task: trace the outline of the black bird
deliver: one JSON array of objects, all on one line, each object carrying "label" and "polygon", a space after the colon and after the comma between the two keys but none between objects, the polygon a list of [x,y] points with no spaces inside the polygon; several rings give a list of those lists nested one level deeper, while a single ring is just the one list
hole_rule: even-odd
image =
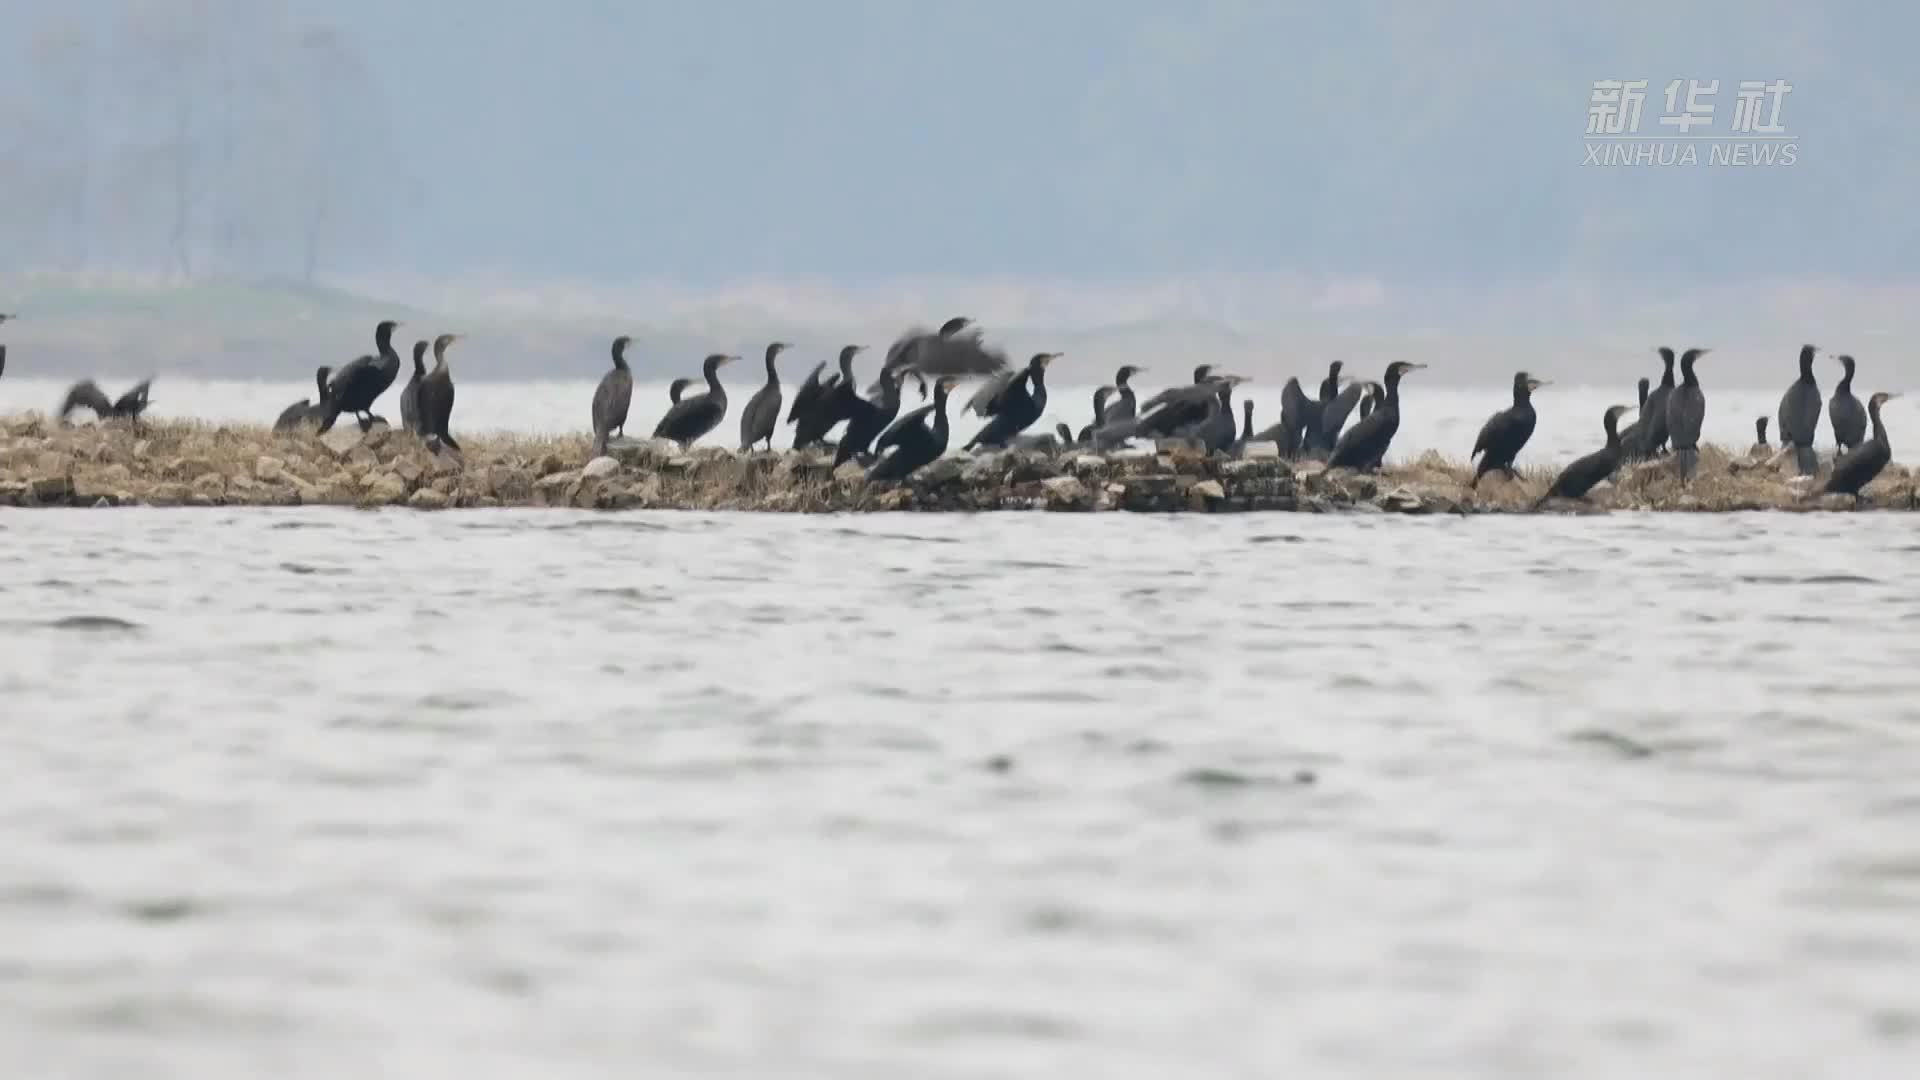
[{"label": "black bird", "polygon": [[1102,426],[1109,411],[1108,402],[1117,391],[1117,386],[1107,385],[1095,389],[1093,397],[1093,418],[1091,423],[1082,427],[1073,443],[1078,444],[1091,444],[1093,431]]},{"label": "black bird", "polygon": [[1061,353],[1037,353],[1032,356],[1023,374],[1012,381],[985,406],[985,413],[992,418],[963,448],[1004,446],[1040,418],[1048,402],[1044,371]]},{"label": "black bird", "polygon": [[1866,439],[1868,424],[1867,411],[1851,390],[1855,371],[1855,359],[1849,355],[1841,355],[1836,358],[1845,371],[1828,404],[1828,413],[1836,443],[1843,451],[1857,448]]},{"label": "black bird", "polygon": [[1818,459],[1813,447],[1823,404],[1813,367],[1817,346],[1802,345],[1799,356],[1799,376],[1783,395],[1778,408],[1778,434],[1782,447],[1794,449],[1796,466],[1800,475],[1811,475],[1818,471]]},{"label": "black bird", "polygon": [[1316,443],[1305,448],[1307,455],[1318,458],[1328,456],[1336,444],[1347,420],[1363,402],[1367,402],[1367,410],[1372,411],[1366,385],[1342,374],[1338,379],[1333,398],[1325,397],[1329,386],[1323,381],[1320,406],[1318,438]]},{"label": "black bird", "polygon": [[[927,378],[949,373],[961,378],[996,375],[1010,369],[1004,353],[985,345],[980,332],[966,316],[948,319],[935,334],[917,329],[908,332],[889,347],[881,369],[882,373],[911,368]],[[878,392],[881,383],[877,379],[868,389],[869,394]],[[926,387],[922,379],[922,396]]]},{"label": "black bird", "polygon": [[949,374],[935,379],[932,403],[912,411],[901,417],[875,440],[874,449],[880,456],[868,473],[868,481],[901,480],[940,457],[946,450],[949,437],[949,423],[947,408],[950,393],[959,380]]},{"label": "black bird", "polygon": [[800,387],[789,410],[786,422],[795,425],[793,448],[802,449],[823,441],[833,425],[840,419],[839,410],[844,403],[838,394],[841,383],[851,384],[852,359],[865,346],[847,345],[839,352],[839,371],[823,380],[820,375],[824,365],[817,365]]},{"label": "black bird", "polygon": [[1518,477],[1512,465],[1530,438],[1536,426],[1536,413],[1531,401],[1531,392],[1548,383],[1531,377],[1526,371],[1518,371],[1513,378],[1512,390],[1513,402],[1510,407],[1492,415],[1480,430],[1468,459],[1480,457],[1470,488],[1477,488],[1478,481],[1488,472],[1499,470],[1515,481]]},{"label": "black bird", "polygon": [[1639,457],[1655,457],[1669,441],[1669,419],[1667,401],[1675,387],[1675,353],[1670,347],[1663,346],[1658,349],[1663,365],[1663,374],[1657,387],[1651,392],[1641,418],[1640,445],[1635,448]]},{"label": "black bird", "polygon": [[1683,481],[1691,479],[1697,469],[1699,437],[1704,420],[1706,400],[1694,368],[1695,362],[1710,350],[1700,348],[1686,350],[1680,357],[1681,382],[1668,396],[1666,404],[1668,434]]},{"label": "black bird", "polygon": [[766,383],[751,396],[741,415],[741,452],[751,450],[754,443],[764,441],[767,450],[771,451],[771,441],[779,419],[782,400],[782,391],[776,367],[776,358],[780,352],[790,347],[787,343],[775,341],[766,347],[765,360]]},{"label": "black bird", "polygon": [[[624,438],[624,424],[629,412],[633,385],[632,375],[624,354],[632,339],[623,335],[614,339],[611,346],[612,368],[603,375],[593,395],[591,417],[594,434],[593,453],[597,456],[605,453],[609,440],[616,431]],[[678,379],[669,392],[676,402],[683,385]]]},{"label": "black bird", "polygon": [[1427,368],[1427,364],[1394,360],[1386,369],[1379,399],[1368,414],[1340,437],[1328,461],[1329,467],[1369,470],[1379,467],[1400,423],[1399,385],[1403,375],[1410,371]]},{"label": "black bird", "polygon": [[418,396],[419,384],[426,374],[424,356],[429,346],[426,340],[417,340],[412,349],[412,372],[408,381],[402,390],[399,401],[404,431],[419,434],[423,431],[419,419]]},{"label": "black bird", "polygon": [[323,365],[318,368],[315,375],[318,396],[312,401],[305,399],[288,406],[275,421],[272,429],[277,432],[289,431],[307,423],[317,423],[323,415],[331,367]]},{"label": "black bird", "polygon": [[842,436],[838,442],[833,461],[835,468],[857,456],[865,456],[871,443],[893,422],[899,411],[901,388],[908,369],[897,368],[881,373],[878,400],[857,399],[853,401]]},{"label": "black bird", "polygon": [[1072,445],[1073,441],[1071,429],[1064,423],[1057,423],[1052,431],[1018,435],[1006,445],[1011,449],[1053,453]]},{"label": "black bird", "polygon": [[1624,450],[1617,426],[1619,418],[1630,409],[1624,405],[1614,405],[1605,410],[1603,421],[1606,439],[1603,448],[1578,459],[1566,467],[1554,480],[1547,491],[1535,504],[1536,509],[1552,498],[1583,499],[1593,487],[1612,476],[1624,459]]},{"label": "black bird", "polygon": [[1171,387],[1152,396],[1138,406],[1138,414],[1142,420],[1159,409],[1161,416],[1154,426],[1158,434],[1167,434],[1203,419],[1208,407],[1207,403],[1218,391],[1210,386],[1214,364],[1199,364],[1194,370],[1191,384],[1184,387]]},{"label": "black bird", "polygon": [[1183,429],[1178,434],[1197,440],[1207,454],[1225,453],[1234,442],[1238,429],[1232,405],[1232,395],[1234,387],[1247,379],[1236,375],[1229,375],[1211,381],[1216,393],[1206,407],[1206,414],[1200,422]]},{"label": "black bird", "polygon": [[151,380],[144,380],[115,400],[110,402],[92,379],[84,379],[72,386],[67,393],[58,414],[59,422],[64,423],[75,408],[86,407],[93,411],[98,419],[127,418],[138,427],[139,420],[150,404],[149,391]]},{"label": "black bird", "polygon": [[677,404],[681,399],[685,390],[696,381],[689,378],[681,377],[671,381],[668,388],[670,404]]},{"label": "black bird", "polygon": [[1749,457],[1771,456],[1772,447],[1767,436],[1768,417],[1763,415],[1756,418],[1756,443],[1750,448]]},{"label": "black bird", "polygon": [[1114,423],[1134,419],[1138,413],[1136,395],[1129,383],[1131,377],[1149,369],[1129,364],[1118,367],[1113,385],[1113,399],[1104,412],[1097,416],[1093,426],[1097,428],[1106,423]]},{"label": "black bird", "polygon": [[1824,493],[1852,495],[1858,502],[1862,491],[1891,461],[1891,449],[1882,415],[1882,405],[1900,395],[1886,392],[1872,394],[1867,407],[1872,429],[1872,437],[1837,460],[1824,488]]},{"label": "black bird", "polygon": [[1368,382],[1364,384],[1363,391],[1358,403],[1358,412],[1360,421],[1367,419],[1384,396],[1385,390],[1378,382]]},{"label": "black bird", "polygon": [[718,378],[718,370],[722,366],[740,358],[718,353],[707,356],[703,363],[703,373],[708,390],[684,398],[672,406],[657,424],[653,434],[654,438],[670,438],[686,446],[715,429],[724,418],[728,402],[726,393]]},{"label": "black bird", "polygon": [[0,376],[4,376],[6,361],[7,348],[4,344],[0,344]]},{"label": "black bird", "polygon": [[393,332],[401,323],[390,319],[377,324],[375,336],[377,355],[358,357],[333,372],[319,432],[324,433],[330,430],[341,413],[356,415],[363,431],[369,430],[376,419],[371,412],[372,405],[397,378],[401,361],[391,342]]},{"label": "black bird", "polygon": [[433,342],[432,348],[435,358],[435,365],[421,381],[418,393],[418,405],[420,412],[421,434],[456,451],[462,449],[449,433],[450,417],[455,397],[455,388],[447,362],[445,352],[448,346],[460,339],[462,334],[440,334]]},{"label": "black bird", "polygon": [[1307,397],[1297,377],[1289,377],[1281,389],[1281,419],[1260,434],[1276,443],[1283,458],[1295,459],[1309,446],[1318,442],[1320,417],[1324,412],[1319,403]]},{"label": "black bird", "polygon": [[1638,415],[1636,421],[1620,432],[1620,436],[1623,452],[1627,460],[1634,460],[1645,455],[1640,452],[1639,447],[1644,434],[1648,411],[1650,379],[1642,376],[1637,383],[1638,401]]}]

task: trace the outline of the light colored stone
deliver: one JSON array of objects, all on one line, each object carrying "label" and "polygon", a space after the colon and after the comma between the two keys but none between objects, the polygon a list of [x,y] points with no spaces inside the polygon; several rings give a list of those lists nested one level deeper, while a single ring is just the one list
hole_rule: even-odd
[{"label": "light colored stone", "polygon": [[430,488],[423,488],[414,492],[407,500],[407,506],[416,509],[435,510],[447,508],[450,504],[451,500],[448,495]]},{"label": "light colored stone", "polygon": [[287,475],[285,464],[282,460],[271,456],[261,455],[255,461],[253,471],[255,479],[267,483],[276,483],[285,479]]},{"label": "light colored stone", "polygon": [[614,457],[603,455],[593,459],[586,464],[582,470],[581,475],[589,479],[599,479],[619,472],[620,462]]},{"label": "light colored stone", "polygon": [[1212,501],[1224,499],[1226,495],[1223,487],[1220,482],[1213,480],[1206,480],[1194,484],[1190,490],[1190,494],[1195,500]]},{"label": "light colored stone", "polygon": [[857,482],[864,478],[865,470],[858,462],[850,460],[835,468],[832,474],[835,480],[845,482]]},{"label": "light colored stone", "polygon": [[379,505],[388,505],[401,502],[407,498],[408,494],[405,483],[391,473],[378,472],[369,474],[362,482],[362,502]]},{"label": "light colored stone", "polygon": [[37,477],[30,481],[30,489],[35,501],[42,503],[65,501],[72,494],[72,484],[69,475],[62,473],[56,475]]},{"label": "light colored stone", "polygon": [[1077,478],[1070,476],[1059,476],[1042,481],[1041,486],[1050,508],[1073,508],[1083,506],[1090,502],[1090,493],[1084,484]]},{"label": "light colored stone", "polygon": [[1241,445],[1239,455],[1240,459],[1251,461],[1278,460],[1280,456],[1278,444],[1272,441],[1261,440],[1248,442]]}]

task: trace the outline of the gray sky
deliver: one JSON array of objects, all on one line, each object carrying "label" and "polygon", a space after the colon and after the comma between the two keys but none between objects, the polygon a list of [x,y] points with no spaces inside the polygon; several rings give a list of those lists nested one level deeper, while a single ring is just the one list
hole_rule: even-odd
[{"label": "gray sky", "polygon": [[[96,0],[66,5],[0,0],[0,100],[10,121],[0,154],[16,206],[0,217],[0,287],[32,300],[28,271],[181,273],[301,278],[310,247],[318,282],[429,307],[454,321],[533,320],[555,307],[584,340],[618,321],[742,342],[793,325],[831,338],[968,312],[1017,333],[1088,335],[1149,322],[1136,344],[1155,349],[1191,321],[1214,346],[1285,328],[1308,350],[1336,349],[1342,336],[1448,337],[1447,349],[1478,356],[1468,336],[1494,336],[1492,367],[1559,335],[1577,352],[1611,329],[1633,343],[1744,333],[1768,348],[1805,334],[1908,333],[1919,227],[1908,203],[1920,187],[1919,84],[1904,53],[1920,28],[1920,8],[1761,2],[1480,3],[1079,0],[808,0],[550,0],[540,5],[489,0]],[[1583,168],[1582,144],[1593,81],[1648,78],[1641,132],[1657,132],[1668,79],[1720,80],[1715,123],[1725,130],[1740,79],[1790,81],[1780,120],[1799,139],[1794,167]],[[266,43],[331,27],[340,50],[275,52]],[[83,340],[26,324],[56,356]],[[191,173],[192,199],[174,199],[177,161]],[[224,367],[237,346],[202,348]]]}]

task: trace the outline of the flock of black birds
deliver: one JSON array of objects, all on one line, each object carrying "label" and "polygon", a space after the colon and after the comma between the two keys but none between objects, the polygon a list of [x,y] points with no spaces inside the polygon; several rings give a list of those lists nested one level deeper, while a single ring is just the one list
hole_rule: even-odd
[{"label": "flock of black birds", "polygon": [[[1093,419],[1076,433],[1063,423],[1050,432],[1027,433],[1048,408],[1047,370],[1062,353],[1038,353],[1016,370],[967,317],[955,317],[933,331],[913,329],[890,345],[874,382],[860,392],[853,365],[865,346],[843,346],[834,372],[817,363],[798,388],[785,415],[795,449],[832,446],[834,465],[858,461],[872,480],[902,480],[947,452],[950,394],[965,379],[983,380],[963,407],[987,420],[963,449],[1110,450],[1140,439],[1183,439],[1211,454],[1237,454],[1247,442],[1272,442],[1286,460],[1318,459],[1334,469],[1378,470],[1399,427],[1402,379],[1425,364],[1394,360],[1378,382],[1356,382],[1334,360],[1313,397],[1291,376],[1282,387],[1280,420],[1256,433],[1251,400],[1237,423],[1231,397],[1244,378],[1201,363],[1186,386],[1170,387],[1140,402],[1130,381],[1146,369],[1127,364],[1093,394]],[[1639,379],[1637,418],[1623,430],[1618,423],[1634,406],[1612,405],[1602,415],[1604,445],[1561,469],[1539,501],[1582,498],[1626,464],[1671,455],[1683,483],[1696,474],[1707,399],[1695,366],[1710,350],[1662,348],[1660,380]],[[380,421],[371,408],[397,379],[402,363],[391,339],[400,322],[386,319],[375,326],[375,353],[314,372],[317,397],[290,404],[275,420],[276,432],[311,425],[324,434],[343,415],[353,415],[364,432]],[[1838,455],[1820,492],[1858,496],[1892,459],[1881,407],[1899,394],[1875,392],[1864,406],[1854,394],[1855,358],[1838,354],[1843,376],[1825,405]],[[412,346],[412,372],[399,396],[403,428],[434,445],[460,451],[449,427],[456,393],[446,351],[461,335],[448,333]],[[1548,383],[1520,370],[1512,380],[1512,404],[1484,422],[1468,458],[1476,464],[1471,486],[1493,471],[1517,480],[1515,463],[1537,426],[1531,394]],[[715,353],[701,365],[706,389],[689,394],[696,380],[677,378],[652,436],[688,445],[717,429],[728,412],[729,398],[718,372],[739,356]],[[1781,398],[1776,419],[1780,448],[1803,477],[1819,472],[1814,445],[1823,404],[1814,368],[1818,349],[1808,344],[1800,349],[1798,376]],[[612,366],[594,390],[591,413],[595,454],[625,432],[634,384],[625,355],[632,338],[623,335],[611,343]],[[740,450],[771,449],[785,400],[776,360],[791,345],[776,341],[765,347],[765,379],[739,412]],[[84,406],[101,418],[138,419],[150,405],[150,379],[112,400],[89,378],[67,391],[59,419]],[[903,383],[910,377],[929,403],[901,415]],[[1772,453],[1765,416],[1756,419],[1757,451]],[[0,343],[0,376],[5,372],[6,348]]]}]

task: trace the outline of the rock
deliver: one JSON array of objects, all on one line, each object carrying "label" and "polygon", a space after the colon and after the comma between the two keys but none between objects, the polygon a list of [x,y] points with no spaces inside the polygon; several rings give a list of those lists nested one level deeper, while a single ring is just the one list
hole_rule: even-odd
[{"label": "rock", "polygon": [[371,472],[361,482],[361,503],[371,505],[390,505],[400,503],[409,496],[405,483],[398,477],[388,472]]},{"label": "rock", "polygon": [[426,475],[435,479],[458,475],[463,471],[464,464],[459,454],[442,445],[429,450],[426,465]]},{"label": "rock", "polygon": [[524,471],[505,465],[495,465],[488,468],[485,474],[485,494],[505,502],[524,502],[533,496],[534,479]]},{"label": "rock", "polygon": [[1403,486],[1395,488],[1378,499],[1377,504],[1382,510],[1399,513],[1416,514],[1426,512],[1427,508],[1422,499],[1415,493]]},{"label": "rock", "polygon": [[410,491],[418,486],[426,473],[425,465],[411,457],[400,457],[392,463],[391,472],[403,482]]},{"label": "rock", "polygon": [[1059,476],[1042,481],[1041,486],[1045,494],[1047,509],[1083,509],[1092,502],[1090,492],[1080,480],[1071,476]]},{"label": "rock", "polygon": [[1278,444],[1272,441],[1251,441],[1241,445],[1239,452],[1239,458],[1244,461],[1277,461],[1280,456]]},{"label": "rock", "polygon": [[834,469],[832,475],[835,480],[843,483],[858,482],[863,481],[865,474],[865,469],[856,461],[848,460]]},{"label": "rock", "polygon": [[281,459],[261,454],[256,460],[253,469],[254,478],[265,483],[276,483],[285,479],[287,474],[285,464]]},{"label": "rock", "polygon": [[0,505],[18,506],[30,497],[31,485],[21,481],[0,481]]},{"label": "rock", "polygon": [[413,509],[432,510],[446,509],[452,502],[448,495],[430,488],[421,488],[407,498],[406,505]]},{"label": "rock", "polygon": [[924,490],[930,490],[950,484],[961,479],[965,468],[959,459],[949,458],[941,458],[924,467],[913,475],[911,483]]},{"label": "rock", "polygon": [[1322,460],[1308,460],[1294,465],[1294,475],[1297,481],[1304,481],[1309,478],[1321,476],[1328,472],[1328,465]]},{"label": "rock", "polygon": [[564,471],[542,477],[533,483],[531,491],[538,504],[545,506],[563,506],[569,503],[568,491],[579,479],[579,473],[570,471]]},{"label": "rock", "polygon": [[690,455],[681,454],[668,459],[659,465],[660,470],[666,472],[684,474],[693,470],[697,463],[696,459]]},{"label": "rock", "polygon": [[1196,509],[1211,509],[1226,498],[1226,494],[1223,486],[1219,481],[1207,480],[1193,484],[1187,493],[1191,502]]},{"label": "rock", "polygon": [[58,475],[38,477],[29,482],[29,488],[35,502],[46,504],[65,501],[72,495],[72,479],[64,473]]},{"label": "rock", "polygon": [[582,468],[581,475],[586,479],[598,479],[609,476],[618,472],[620,468],[620,462],[612,456],[602,455],[591,460]]}]

